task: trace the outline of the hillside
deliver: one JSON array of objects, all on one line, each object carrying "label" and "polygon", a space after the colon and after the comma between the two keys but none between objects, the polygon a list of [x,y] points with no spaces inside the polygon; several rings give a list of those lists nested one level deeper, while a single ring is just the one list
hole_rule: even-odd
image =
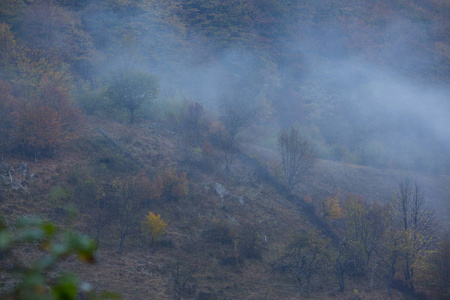
[{"label": "hillside", "polygon": [[[108,290],[118,292],[126,299],[168,299],[175,297],[202,299],[297,299],[298,289],[295,280],[286,274],[276,274],[269,267],[279,256],[295,231],[320,229],[312,220],[323,219],[308,212],[279,190],[279,184],[257,172],[254,164],[244,159],[237,162],[226,179],[221,171],[207,172],[192,171],[189,180],[189,197],[173,202],[151,201],[149,209],[161,215],[169,224],[168,231],[158,245],[149,245],[137,228],[126,239],[124,254],[117,254],[119,238],[115,221],[102,232],[99,246],[100,254],[97,266],[82,266],[73,258],[61,264],[61,270],[75,271],[98,290]],[[133,158],[125,164],[136,162],[145,169],[154,171],[173,166],[178,159],[175,149],[179,138],[166,123],[149,121],[133,126],[92,118],[89,122],[89,130],[84,138],[67,149],[60,151],[52,158],[44,158],[37,162],[26,160],[27,167],[23,189],[13,190],[10,185],[2,185],[1,211],[11,221],[20,215],[37,214],[59,223],[65,224],[64,207],[72,203],[81,209],[72,228],[96,236],[91,224],[92,215],[84,209],[75,193],[74,187],[69,182],[75,167],[87,164],[94,168],[101,168],[105,160],[115,157],[125,151]],[[427,187],[435,185],[444,187],[439,181],[444,179],[411,172],[390,171],[319,160],[309,176],[298,188],[298,194],[319,203],[339,190],[341,194],[354,193],[375,201],[392,197],[396,181],[406,175],[419,180]],[[346,293],[337,293],[337,283],[333,273],[312,278],[312,299],[347,299],[354,296],[354,289],[362,299],[384,298],[384,283],[378,279],[369,286],[366,278],[348,278]],[[26,258],[39,249],[36,244],[15,253],[16,257]],[[236,237],[239,244],[256,243],[249,248],[236,257]],[[3,162],[12,167],[19,165],[24,161],[19,157],[12,157]],[[62,187],[69,193],[52,196],[57,187]],[[440,196],[449,197],[449,190],[442,187]],[[215,192],[216,184],[221,184],[226,192]],[[180,291],[175,280],[182,281],[188,279]],[[395,292],[392,299],[402,299],[400,292]],[[100,127],[117,145],[99,132]],[[141,219],[145,212],[140,212],[134,218]],[[15,173],[13,179],[17,180],[21,175]],[[276,157],[271,154],[270,159],[276,161]]]},{"label": "hillside", "polygon": [[[392,200],[399,183],[402,179],[408,179],[413,182],[417,182],[422,187],[431,206],[437,213],[442,222],[448,223],[450,221],[449,202],[450,191],[447,182],[450,182],[450,177],[447,175],[432,175],[418,172],[389,169],[381,169],[368,166],[363,166],[327,160],[318,160],[308,177],[297,187],[296,193],[304,198],[310,197],[317,200],[324,199],[333,195],[337,192],[344,194],[352,194],[361,196],[369,201],[382,202],[386,203]],[[273,161],[273,165],[280,164],[279,159],[279,153],[275,151],[249,145],[249,150],[259,154],[261,161]]]},{"label": "hillside", "polygon": [[450,259],[450,2],[446,0],[324,0],[318,1],[268,0],[0,0],[0,299],[115,299],[108,291],[120,293],[124,299],[294,299],[306,297],[321,299],[448,299]]}]

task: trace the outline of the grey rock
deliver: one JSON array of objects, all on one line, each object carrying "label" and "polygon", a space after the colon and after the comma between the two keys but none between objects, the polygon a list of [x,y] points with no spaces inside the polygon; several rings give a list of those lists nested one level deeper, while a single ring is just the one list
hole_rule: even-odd
[{"label": "grey rock", "polygon": [[229,191],[225,189],[222,185],[216,182],[214,188],[215,193],[222,199],[229,194]]},{"label": "grey rock", "polygon": [[239,196],[238,198],[237,196],[237,200],[239,204],[243,205],[244,203],[244,197],[243,196]]},{"label": "grey rock", "polygon": [[20,163],[18,167],[17,166],[16,171],[22,174],[22,175],[26,175],[27,173],[27,163],[25,162],[21,162],[23,163]]},{"label": "grey rock", "polygon": [[167,129],[164,129],[166,133],[173,135],[175,135],[175,132],[172,131]]},{"label": "grey rock", "polygon": [[8,177],[4,176],[5,175],[0,175],[0,181],[1,185],[10,185],[11,183]]}]

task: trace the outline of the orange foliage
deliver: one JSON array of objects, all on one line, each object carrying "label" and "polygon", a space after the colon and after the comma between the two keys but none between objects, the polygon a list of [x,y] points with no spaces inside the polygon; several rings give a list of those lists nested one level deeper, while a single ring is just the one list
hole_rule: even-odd
[{"label": "orange foliage", "polygon": [[18,141],[24,152],[33,152],[36,160],[41,152],[51,153],[59,147],[67,145],[72,140],[78,138],[80,129],[83,124],[81,112],[72,106],[66,91],[49,82],[45,77],[41,82],[38,90],[31,101],[21,103],[13,114],[15,118],[15,131]]},{"label": "orange foliage", "polygon": [[217,134],[223,131],[225,131],[225,129],[222,123],[218,121],[215,121],[214,123],[213,121],[209,127],[209,133],[212,134]]},{"label": "orange foliage", "polygon": [[172,169],[168,169],[157,177],[153,182],[151,188],[151,192],[152,198],[160,200],[162,199],[167,200],[177,200],[183,197],[187,196],[189,191],[188,186],[187,176],[185,172],[178,173],[177,171]]},{"label": "orange foliage", "polygon": [[60,142],[61,125],[58,121],[58,115],[56,111],[49,107],[44,105],[38,101],[34,101],[31,103],[25,103],[19,110],[14,113],[16,117],[15,121],[17,136],[22,147],[35,152],[36,156],[42,151],[52,150],[56,148]]},{"label": "orange foliage", "polygon": [[39,89],[38,96],[40,100],[50,107],[56,110],[58,114],[58,120],[61,124],[61,128],[63,132],[65,139],[69,140],[74,139],[78,137],[78,133],[82,126],[84,125],[81,111],[72,106],[70,102],[69,96],[66,90],[57,86],[49,81],[48,79],[44,78],[41,82]]}]

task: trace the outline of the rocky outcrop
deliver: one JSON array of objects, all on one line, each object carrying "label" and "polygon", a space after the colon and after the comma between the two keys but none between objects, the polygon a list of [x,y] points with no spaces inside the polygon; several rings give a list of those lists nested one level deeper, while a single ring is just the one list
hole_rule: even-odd
[{"label": "rocky outcrop", "polygon": [[216,182],[214,186],[214,190],[217,195],[222,199],[228,195],[229,195],[229,191],[223,186],[220,184]]},{"label": "rocky outcrop", "polygon": [[6,163],[2,162],[0,165],[0,188],[11,188],[15,190],[21,189],[26,190],[26,187],[24,187],[25,182],[27,182],[27,179],[31,178],[35,175],[31,173],[31,176],[27,176],[28,171],[28,167],[26,162],[22,162],[15,168],[10,166]]}]

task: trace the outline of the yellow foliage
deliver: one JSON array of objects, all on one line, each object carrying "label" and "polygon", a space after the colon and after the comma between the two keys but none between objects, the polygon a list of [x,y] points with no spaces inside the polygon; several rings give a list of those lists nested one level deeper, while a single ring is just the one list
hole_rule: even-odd
[{"label": "yellow foliage", "polygon": [[340,205],[339,198],[339,193],[336,193],[333,197],[328,197],[324,204],[324,208],[325,216],[327,216],[334,219],[339,219],[343,217],[343,213]]},{"label": "yellow foliage", "polygon": [[147,235],[151,235],[153,244],[157,242],[158,238],[166,232],[167,223],[166,223],[161,219],[160,215],[155,215],[153,212],[149,211],[148,213],[141,222],[142,231]]}]

